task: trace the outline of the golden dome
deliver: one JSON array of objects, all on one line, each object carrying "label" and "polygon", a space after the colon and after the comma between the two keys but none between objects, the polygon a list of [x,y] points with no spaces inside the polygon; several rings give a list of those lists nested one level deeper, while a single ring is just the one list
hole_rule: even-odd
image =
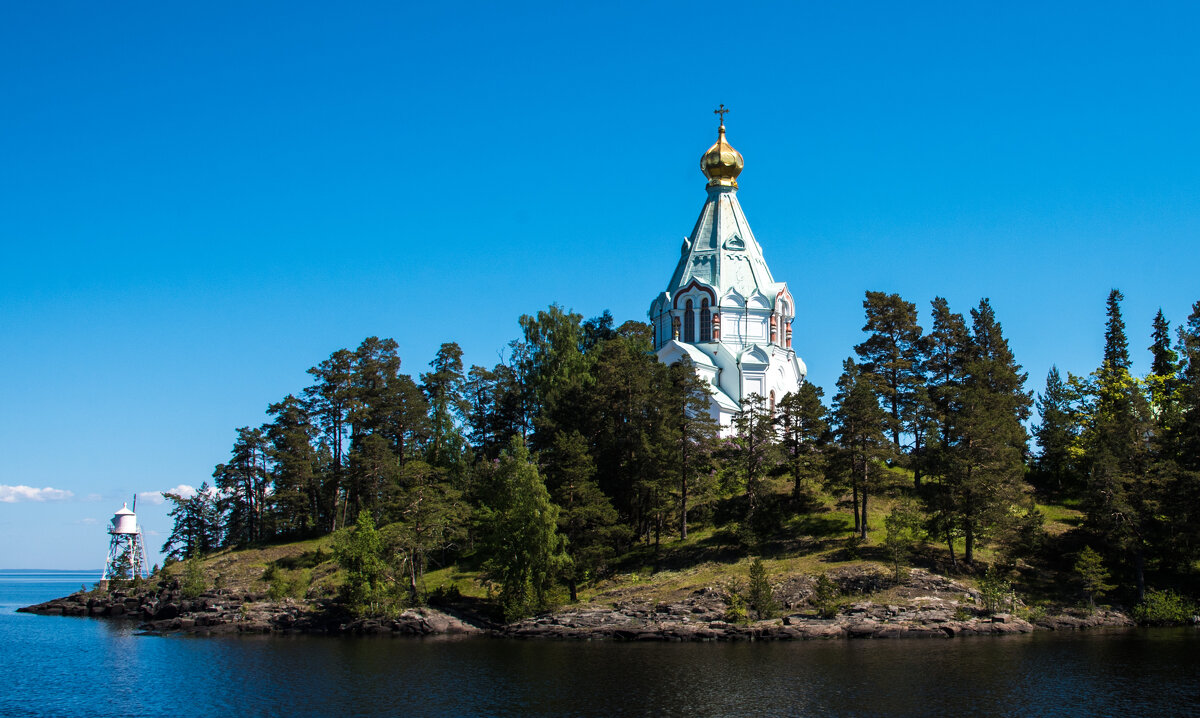
[{"label": "golden dome", "polygon": [[725,135],[725,128],[722,117],[717,141],[702,156],[700,162],[702,172],[709,180],[707,187],[722,186],[729,186],[737,189],[737,178],[743,169],[744,163],[742,155],[727,142]]}]

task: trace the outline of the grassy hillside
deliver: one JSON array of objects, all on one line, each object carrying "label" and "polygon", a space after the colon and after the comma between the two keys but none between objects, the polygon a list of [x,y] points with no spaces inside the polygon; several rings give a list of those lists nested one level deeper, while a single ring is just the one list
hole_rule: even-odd
[{"label": "grassy hillside", "polygon": [[[785,517],[778,532],[747,548],[735,524],[697,526],[684,541],[675,536],[661,536],[658,544],[640,544],[613,561],[607,575],[580,588],[579,602],[610,605],[620,601],[671,602],[704,588],[733,589],[747,585],[752,558],[761,557],[771,581],[779,585],[790,578],[853,569],[886,574],[892,571],[887,553],[883,549],[884,521],[894,501],[874,498],[870,513],[870,540],[863,544],[850,534],[853,522],[849,506],[831,496],[818,496],[804,512]],[[200,560],[207,586],[258,597],[316,599],[334,597],[344,577],[333,559],[332,536],[312,540],[221,551]],[[1015,588],[1025,601],[1055,607],[1075,604],[1082,598],[1064,573],[1071,568],[1061,557],[1076,550],[1072,533],[1081,523],[1082,512],[1066,504],[1045,504],[1037,506],[1044,517],[1048,549],[1032,562],[1019,563]],[[440,565],[435,555],[424,586],[433,599],[464,601],[489,612],[492,594],[478,566],[467,562]],[[942,574],[952,573],[949,552],[943,544],[927,543],[917,548],[908,564]],[[961,566],[956,577],[969,584],[994,557],[988,547],[977,551],[975,568]],[[182,563],[164,569],[169,576],[181,577]]]}]

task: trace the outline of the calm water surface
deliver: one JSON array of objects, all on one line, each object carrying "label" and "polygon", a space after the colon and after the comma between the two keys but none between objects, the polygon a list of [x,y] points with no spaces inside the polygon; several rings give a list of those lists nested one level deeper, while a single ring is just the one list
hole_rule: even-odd
[{"label": "calm water surface", "polygon": [[691,715],[938,716],[942,715],[1149,716],[1200,715],[1200,632],[1192,629],[933,640],[731,644],[649,644],[525,642],[475,638],[440,640],[297,637],[205,638],[136,636],[131,624],[83,618],[42,617],[14,613],[16,607],[63,595],[97,579],[97,573],[0,573],[0,716],[174,716]]}]

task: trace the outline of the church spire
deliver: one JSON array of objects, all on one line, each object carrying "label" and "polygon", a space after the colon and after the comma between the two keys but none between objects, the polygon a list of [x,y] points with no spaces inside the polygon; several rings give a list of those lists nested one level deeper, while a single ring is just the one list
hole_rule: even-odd
[{"label": "church spire", "polygon": [[737,188],[737,178],[743,169],[744,163],[742,155],[727,142],[725,135],[724,115],[729,111],[722,103],[714,113],[720,117],[717,141],[702,155],[700,163],[702,172],[709,181],[707,186],[711,188],[721,186]]}]

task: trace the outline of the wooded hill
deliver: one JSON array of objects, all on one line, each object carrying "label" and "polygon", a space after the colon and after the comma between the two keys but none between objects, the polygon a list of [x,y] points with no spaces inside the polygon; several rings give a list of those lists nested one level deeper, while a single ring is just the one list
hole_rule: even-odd
[{"label": "wooded hill", "polygon": [[[465,575],[495,599],[508,620],[535,612],[622,572],[676,570],[761,556],[776,561],[868,557],[899,566],[914,560],[948,572],[978,573],[986,562],[992,581],[1013,581],[1033,598],[1077,601],[1105,594],[1130,602],[1144,599],[1148,586],[1194,593],[1200,547],[1200,304],[1173,336],[1161,311],[1152,324],[1152,373],[1133,377],[1119,291],[1110,294],[1102,364],[1087,376],[1051,372],[1036,402],[987,299],[964,316],[934,298],[930,331],[920,328],[916,306],[895,295],[867,292],[865,338],[845,362],[828,408],[821,388],[808,383],[770,408],[761,397],[750,397],[737,418],[737,438],[721,440],[708,414],[706,388],[687,366],[657,363],[646,324],[629,321],[616,328],[609,313],[588,320],[555,306],[520,319],[521,336],[497,366],[464,369],[458,344],[444,343],[424,374],[404,375],[394,340],[369,337],[355,350],[341,349],[310,370],[312,385],[267,407],[268,423],[238,429],[230,457],[194,497],[169,494],[175,526],[162,551],[175,561],[221,550],[326,536],[341,569],[341,599],[360,614],[426,600],[429,589],[460,590]],[[1025,428],[1035,407],[1036,453]]]}]

